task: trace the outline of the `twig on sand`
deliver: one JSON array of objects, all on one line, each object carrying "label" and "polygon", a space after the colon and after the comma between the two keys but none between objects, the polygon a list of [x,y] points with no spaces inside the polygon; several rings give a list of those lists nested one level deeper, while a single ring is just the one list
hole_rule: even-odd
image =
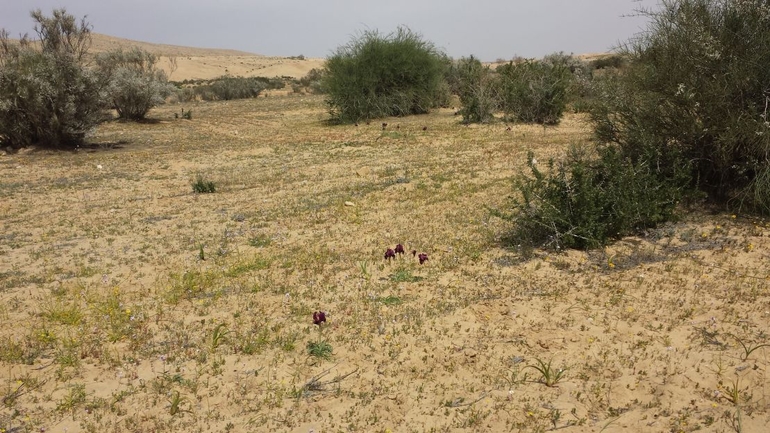
[{"label": "twig on sand", "polygon": [[303,397],[307,397],[314,393],[324,393],[329,392],[326,387],[332,384],[338,383],[350,376],[358,372],[359,368],[356,369],[346,374],[338,375],[332,379],[327,381],[320,380],[327,375],[332,369],[336,368],[340,364],[335,364],[335,365],[314,376],[302,386],[298,394],[298,398]]}]

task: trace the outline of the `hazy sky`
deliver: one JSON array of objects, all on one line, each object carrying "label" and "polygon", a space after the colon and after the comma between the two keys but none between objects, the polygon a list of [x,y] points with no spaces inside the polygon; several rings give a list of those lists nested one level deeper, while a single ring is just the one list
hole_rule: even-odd
[{"label": "hazy sky", "polygon": [[13,0],[0,0],[0,25],[15,37],[22,33],[33,33],[29,10],[39,8],[48,13],[55,8],[65,7],[68,12],[78,17],[86,15],[95,32],[148,42],[211,48],[230,48],[264,55],[326,57],[338,46],[346,43],[360,31],[368,29],[389,33],[402,24],[418,32],[454,58],[472,54],[486,61],[515,56],[538,57],[556,51],[579,54],[606,51],[645,28],[647,19],[631,15],[641,7],[657,7],[658,0],[381,0]]}]

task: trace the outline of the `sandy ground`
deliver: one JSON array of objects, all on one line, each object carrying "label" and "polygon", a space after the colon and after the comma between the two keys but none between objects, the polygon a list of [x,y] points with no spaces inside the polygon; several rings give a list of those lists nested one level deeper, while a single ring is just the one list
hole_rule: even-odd
[{"label": "sandy ground", "polygon": [[[591,141],[585,117],[569,114],[557,128],[499,124],[464,126],[449,108],[426,115],[330,127],[322,96],[290,95],[239,101],[161,106],[143,123],[106,122],[89,137],[90,145],[72,153],[29,149],[0,158],[0,432],[453,432],[458,431],[569,432],[765,432],[770,424],[770,222],[755,216],[702,211],[599,251],[521,251],[503,240],[512,226],[489,210],[507,208],[514,178],[525,172],[526,153],[533,150],[540,161],[561,155],[569,144]],[[298,76],[321,64],[232,52],[146,45],[142,47],[178,61],[172,80],[254,74]],[[386,261],[384,251],[402,243],[407,253]],[[194,193],[195,182],[215,184],[215,193]],[[325,311],[327,322],[313,324],[316,311]],[[193,112],[191,121],[178,118],[182,108]],[[422,265],[411,251],[428,254]]]},{"label": "sandy ground", "polygon": [[[271,57],[250,53],[232,50],[199,48],[150,43],[117,38],[101,34],[93,34],[91,52],[96,53],[118,49],[127,49],[131,47],[137,47],[159,56],[159,66],[165,70],[171,80],[178,81],[201,79],[213,79],[225,75],[249,77],[255,76],[266,77],[284,77],[301,78],[314,68],[323,68],[324,59],[310,59],[299,60],[295,58],[281,57]],[[176,69],[172,65],[172,60],[176,62]]]},{"label": "sandy ground", "polygon": [[[0,157],[0,427],[9,432],[286,431],[291,432],[386,431],[763,432],[769,421],[770,228],[768,221],[744,215],[698,214],[597,252],[518,252],[502,240],[510,225],[491,214],[488,208],[505,208],[514,176],[522,172],[528,149],[542,160],[590,137],[584,118],[570,114],[556,129],[498,124],[464,127],[450,108],[425,115],[352,126],[328,126],[322,97],[292,96],[191,105],[193,120],[176,119],[180,106],[163,106],[151,112],[151,123],[105,123],[90,137],[94,146],[75,152],[28,151]],[[199,178],[216,184],[215,194],[193,193],[192,184]],[[382,254],[401,242],[407,254],[388,261]],[[326,311],[328,320],[317,327],[312,321],[314,311]],[[422,266],[411,254],[412,249],[430,257]]]}]

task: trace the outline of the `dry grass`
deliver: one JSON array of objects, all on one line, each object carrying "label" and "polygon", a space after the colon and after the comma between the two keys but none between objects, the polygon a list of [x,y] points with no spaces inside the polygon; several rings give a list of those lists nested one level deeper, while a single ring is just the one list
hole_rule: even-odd
[{"label": "dry grass", "polygon": [[[486,207],[504,207],[528,149],[544,158],[590,136],[583,119],[571,115],[557,128],[495,125],[465,127],[447,110],[424,116],[385,120],[389,125],[326,126],[322,99],[296,96],[196,105],[192,120],[173,119],[180,106],[166,106],[151,113],[158,123],[102,125],[93,137],[94,147],[73,153],[38,151],[0,157],[0,431],[138,432],[155,431],[549,431],[761,431],[769,424],[768,335],[770,304],[768,222],[738,215],[697,215],[658,230],[643,239],[627,239],[603,252],[519,255],[499,243],[507,228]],[[217,185],[214,194],[195,194],[191,184],[199,177]],[[386,263],[384,251],[404,243],[408,253]],[[312,323],[313,311],[326,311],[327,322],[317,326]],[[430,257],[422,266],[409,253],[414,249]]]}]

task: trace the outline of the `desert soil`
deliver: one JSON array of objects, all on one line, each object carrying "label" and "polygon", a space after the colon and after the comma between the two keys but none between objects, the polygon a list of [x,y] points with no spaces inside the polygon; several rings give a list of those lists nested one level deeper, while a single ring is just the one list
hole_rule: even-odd
[{"label": "desert soil", "polygon": [[[30,150],[0,156],[0,432],[257,432],[558,431],[571,432],[764,432],[770,423],[770,329],[770,223],[750,215],[701,212],[598,251],[522,251],[504,241],[511,225],[490,209],[507,210],[515,177],[526,172],[527,151],[534,151],[541,166],[571,145],[590,142],[588,119],[570,113],[557,128],[498,124],[465,127],[449,108],[425,115],[354,125],[329,125],[322,96],[290,95],[239,101],[162,106],[152,111],[150,123],[105,122],[89,138],[91,145],[74,152]],[[214,182],[214,193],[193,193],[194,182]],[[403,244],[407,253],[386,261],[385,250]],[[313,324],[315,311],[326,312],[326,323]],[[182,108],[192,110],[192,120],[177,118]],[[422,266],[410,251],[429,256]]]}]

